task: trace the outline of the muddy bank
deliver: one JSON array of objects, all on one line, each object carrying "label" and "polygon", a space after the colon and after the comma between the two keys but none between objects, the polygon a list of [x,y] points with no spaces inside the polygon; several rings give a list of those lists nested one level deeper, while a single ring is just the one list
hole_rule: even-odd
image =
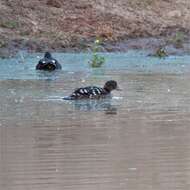
[{"label": "muddy bank", "polygon": [[67,0],[63,1],[59,0],[54,1],[50,0],[33,0],[29,1],[19,0],[0,0],[0,11],[1,15],[0,22],[0,55],[4,57],[15,54],[19,50],[23,49],[28,51],[43,52],[47,50],[53,51],[70,52],[90,51],[94,41],[97,37],[102,38],[103,42],[102,47],[102,51],[126,51],[129,49],[148,49],[155,52],[157,48],[162,47],[166,48],[169,53],[189,53],[190,10],[190,3],[185,0],[174,1],[170,0],[121,0],[116,1],[114,0]]},{"label": "muddy bank", "polygon": [[[135,50],[146,50],[149,54],[150,55],[154,55],[157,51],[159,48],[163,48],[169,56],[170,55],[177,55],[190,54],[190,40],[186,36],[185,40],[178,42],[174,42],[167,39],[169,38],[163,37],[141,37],[139,38],[134,38],[124,39],[116,41],[108,41],[106,40],[102,42],[100,50],[102,52],[126,52],[132,49]],[[9,42],[4,46],[0,48],[0,56],[1,58],[12,57],[21,50],[24,50],[32,53],[35,52],[43,52],[47,51],[56,52],[69,52],[73,53],[86,52],[91,52],[93,48],[94,44],[94,39],[86,40],[84,40],[79,43],[75,43],[64,46],[63,45],[59,43],[55,43],[51,44],[52,43],[41,42],[37,40],[13,40]]]}]

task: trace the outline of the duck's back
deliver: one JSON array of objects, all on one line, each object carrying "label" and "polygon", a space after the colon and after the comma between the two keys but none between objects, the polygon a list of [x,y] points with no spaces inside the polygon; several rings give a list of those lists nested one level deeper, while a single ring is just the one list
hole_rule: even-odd
[{"label": "duck's back", "polygon": [[48,58],[44,57],[45,58],[42,58],[39,62],[36,67],[37,70],[51,70],[60,69],[62,68],[58,61],[56,59],[52,58]]},{"label": "duck's back", "polygon": [[77,89],[70,95],[71,99],[82,99],[86,98],[95,99],[103,97],[105,97],[108,93],[102,88],[94,86],[87,86],[89,87],[79,88]]}]

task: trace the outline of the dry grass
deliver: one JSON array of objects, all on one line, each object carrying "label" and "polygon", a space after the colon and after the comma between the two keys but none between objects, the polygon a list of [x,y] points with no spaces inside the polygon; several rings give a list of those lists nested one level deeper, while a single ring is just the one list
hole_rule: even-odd
[{"label": "dry grass", "polygon": [[[49,0],[32,0],[28,1],[20,0],[9,1],[5,0],[0,0],[0,8],[1,16],[0,27],[1,33],[9,39],[12,40],[25,37],[31,38],[42,39],[51,43],[58,42],[65,44],[76,43],[81,41],[81,39],[93,39],[98,36],[110,40],[115,40],[125,38],[156,36],[163,35],[167,33],[166,31],[176,27],[181,28],[185,28],[187,32],[190,30],[190,14],[189,10],[190,6],[190,1],[184,0],[173,1],[169,0],[90,0],[55,0],[57,1]],[[177,43],[181,41],[182,36],[178,35],[174,39]],[[176,12],[171,12],[175,10]]]}]

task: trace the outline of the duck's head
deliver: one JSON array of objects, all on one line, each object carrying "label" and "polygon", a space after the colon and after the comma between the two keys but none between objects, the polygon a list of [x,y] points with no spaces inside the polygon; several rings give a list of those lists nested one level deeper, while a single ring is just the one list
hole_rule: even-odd
[{"label": "duck's head", "polygon": [[108,81],[107,81],[104,86],[104,89],[109,92],[111,92],[113,90],[120,90],[118,86],[116,81],[112,80]]},{"label": "duck's head", "polygon": [[44,58],[51,59],[52,57],[50,52],[45,52]]}]

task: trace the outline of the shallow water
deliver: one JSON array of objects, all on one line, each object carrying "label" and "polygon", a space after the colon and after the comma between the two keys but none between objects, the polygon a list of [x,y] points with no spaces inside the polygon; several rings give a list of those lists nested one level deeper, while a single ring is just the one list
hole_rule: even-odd
[{"label": "shallow water", "polygon": [[[159,59],[146,56],[146,52],[131,52],[123,54],[105,54],[107,62],[101,69],[91,69],[88,64],[89,54],[53,54],[56,58],[62,61],[63,71],[51,73],[45,72],[37,72],[34,68],[40,54],[28,54],[21,52],[16,58],[7,60],[0,60],[1,67],[0,76],[0,190],[60,190],[64,189],[71,190],[127,190],[190,190],[190,107],[190,61],[190,56],[169,57],[165,59]],[[68,95],[77,87],[92,84],[101,86],[109,79],[117,80],[122,91],[114,91],[112,99],[84,101],[63,101],[62,97]]]}]

